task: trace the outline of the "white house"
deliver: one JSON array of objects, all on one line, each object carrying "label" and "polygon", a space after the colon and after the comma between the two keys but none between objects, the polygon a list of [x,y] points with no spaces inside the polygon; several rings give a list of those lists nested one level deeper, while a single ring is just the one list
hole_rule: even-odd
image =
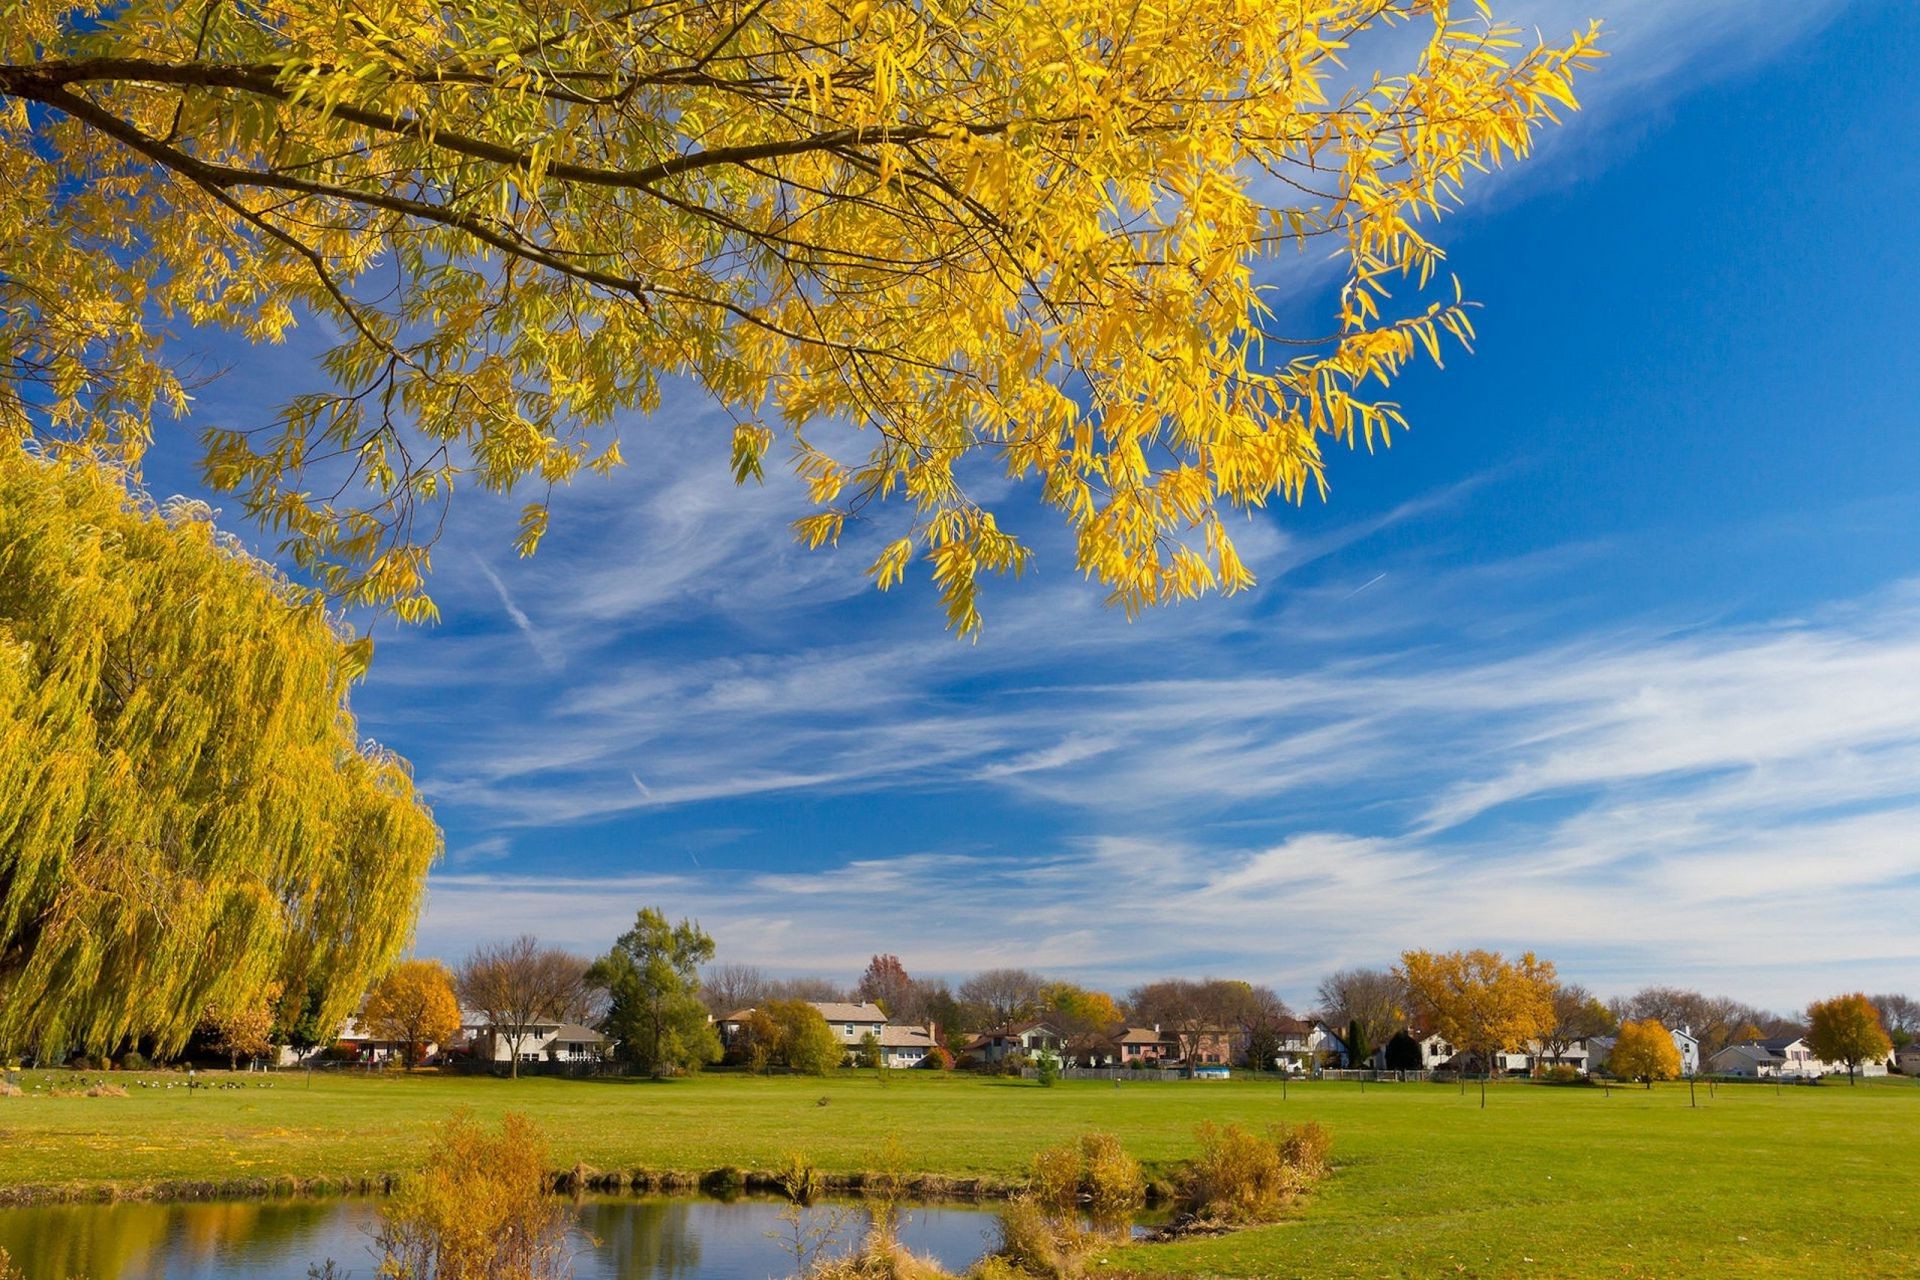
[{"label": "white house", "polygon": [[[554,1019],[540,1019],[525,1025],[517,1047],[520,1062],[595,1062],[604,1060],[611,1051],[612,1042],[591,1028]],[[513,1059],[515,1045],[506,1033],[496,1028],[485,1013],[462,1012],[461,1035],[468,1053],[474,1060],[507,1063]]]},{"label": "white house", "polygon": [[936,1045],[932,1032],[926,1027],[889,1024],[878,1033],[883,1065],[889,1068],[911,1068],[920,1066]]}]

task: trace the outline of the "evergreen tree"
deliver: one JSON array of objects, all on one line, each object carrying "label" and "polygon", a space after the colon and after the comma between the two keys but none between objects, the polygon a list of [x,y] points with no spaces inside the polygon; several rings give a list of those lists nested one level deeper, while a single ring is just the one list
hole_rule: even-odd
[{"label": "evergreen tree", "polygon": [[1364,1067],[1372,1052],[1372,1047],[1367,1041],[1365,1028],[1357,1019],[1349,1023],[1347,1038],[1350,1065],[1357,1069]]}]

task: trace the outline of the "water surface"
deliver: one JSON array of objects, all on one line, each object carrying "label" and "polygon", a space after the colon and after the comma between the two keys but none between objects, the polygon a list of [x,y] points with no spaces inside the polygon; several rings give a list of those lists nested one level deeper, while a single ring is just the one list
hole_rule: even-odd
[{"label": "water surface", "polygon": [[[374,1248],[380,1201],[362,1199],[58,1205],[0,1210],[0,1243],[30,1280],[306,1280],[309,1265],[331,1259],[343,1280],[374,1280],[378,1255]],[[572,1240],[574,1280],[771,1280],[793,1274],[792,1226],[780,1217],[786,1202],[751,1198],[728,1202],[690,1197],[589,1198],[579,1203]],[[994,1243],[996,1218],[991,1210],[970,1205],[906,1208],[900,1235],[907,1247],[955,1272],[965,1269]],[[840,1224],[828,1251],[844,1251],[864,1233],[869,1218],[857,1205],[819,1204],[807,1211],[804,1232]]]}]

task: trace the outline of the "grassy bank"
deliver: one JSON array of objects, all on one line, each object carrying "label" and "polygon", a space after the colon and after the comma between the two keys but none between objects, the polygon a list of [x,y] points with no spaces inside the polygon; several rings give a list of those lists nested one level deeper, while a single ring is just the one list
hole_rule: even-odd
[{"label": "grassy bank", "polygon": [[1110,1268],[1147,1276],[1693,1276],[1797,1274],[1904,1277],[1920,1273],[1920,1215],[1905,1170],[1920,1138],[1920,1088],[1906,1081],[1793,1089],[1723,1088],[1692,1110],[1685,1086],[1611,1091],[1497,1085],[1485,1110],[1447,1086],[1291,1085],[1236,1081],[1228,1084],[1064,1082],[1056,1087],[917,1072],[812,1080],[712,1076],[670,1083],[333,1076],[276,1076],[273,1088],[193,1090],[132,1089],[128,1098],[0,1098],[0,1187],[120,1188],[237,1178],[361,1180],[409,1167],[427,1130],[459,1106],[489,1117],[511,1108],[533,1115],[551,1138],[557,1164],[697,1172],[725,1165],[767,1169],[796,1149],[833,1174],[872,1168],[893,1139],[911,1168],[958,1177],[1016,1177],[1033,1151],[1093,1129],[1115,1132],[1152,1173],[1164,1175],[1193,1151],[1193,1127],[1204,1119],[1321,1121],[1334,1129],[1336,1172],[1285,1226],[1113,1253]]}]

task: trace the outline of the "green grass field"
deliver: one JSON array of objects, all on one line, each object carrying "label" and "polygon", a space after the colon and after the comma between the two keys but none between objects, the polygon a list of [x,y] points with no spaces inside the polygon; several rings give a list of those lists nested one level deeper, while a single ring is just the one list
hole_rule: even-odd
[{"label": "green grass field", "polygon": [[1109,1269],[1144,1276],[1789,1276],[1911,1277],[1920,1274],[1920,1204],[1911,1173],[1920,1142],[1920,1086],[1905,1080],[1808,1088],[1723,1087],[1690,1109],[1685,1086],[1612,1090],[1495,1085],[1487,1109],[1448,1086],[1323,1084],[1227,1083],[1034,1083],[915,1073],[766,1080],[716,1075],[669,1083],[332,1076],[278,1076],[274,1089],[147,1091],[122,1098],[0,1098],[0,1186],[99,1187],[258,1176],[355,1177],[407,1168],[434,1122],[458,1106],[488,1117],[510,1109],[532,1114],[551,1137],[554,1165],[698,1171],[728,1164],[765,1169],[796,1149],[830,1172],[872,1168],[895,1137],[914,1168],[957,1176],[1016,1175],[1034,1150],[1096,1128],[1116,1133],[1153,1172],[1165,1174],[1193,1150],[1192,1128],[1202,1120],[1319,1120],[1334,1130],[1336,1173],[1283,1224],[1227,1236],[1114,1251]]}]

